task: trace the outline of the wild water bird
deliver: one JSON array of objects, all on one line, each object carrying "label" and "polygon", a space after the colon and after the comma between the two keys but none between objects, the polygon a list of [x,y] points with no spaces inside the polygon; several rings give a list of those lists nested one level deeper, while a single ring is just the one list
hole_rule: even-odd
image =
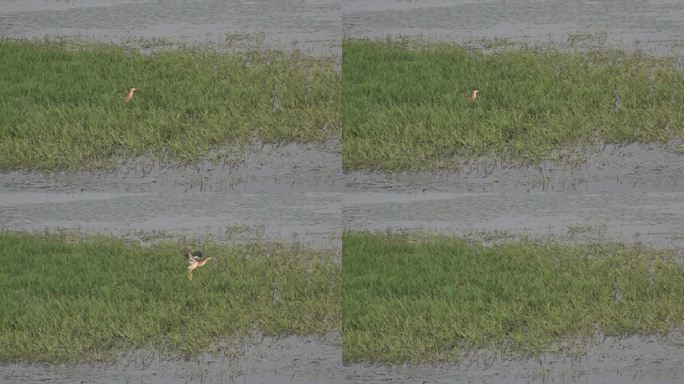
[{"label": "wild water bird", "polygon": [[193,252],[187,247],[183,248],[183,252],[188,261],[188,279],[192,281],[192,275],[194,270],[200,267],[205,265],[208,261],[212,259],[212,257],[204,258],[201,251],[197,251]]},{"label": "wild water bird", "polygon": [[617,112],[621,106],[621,99],[620,95],[616,92],[615,93],[615,98],[614,105],[611,111],[613,112]]},{"label": "wild water bird", "polygon": [[621,303],[622,299],[622,292],[620,287],[616,280],[614,283],[614,302],[617,304]]},{"label": "wild water bird", "polygon": [[272,112],[277,113],[280,111],[280,104],[279,97],[275,90],[273,90],[272,95]]},{"label": "wild water bird", "polygon": [[465,100],[469,102],[474,102],[476,98],[479,91],[477,88],[473,88],[470,94],[471,95],[465,96]]},{"label": "wild water bird", "polygon": [[134,95],[135,92],[140,90],[138,88],[132,87],[133,88],[129,88],[126,93],[123,97],[123,99],[125,103],[129,103],[132,99]]}]

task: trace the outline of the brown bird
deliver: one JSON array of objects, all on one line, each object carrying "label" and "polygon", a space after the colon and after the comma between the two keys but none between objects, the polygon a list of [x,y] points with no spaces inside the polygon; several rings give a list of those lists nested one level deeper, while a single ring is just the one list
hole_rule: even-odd
[{"label": "brown bird", "polygon": [[200,267],[205,265],[208,261],[212,259],[212,257],[204,258],[201,251],[192,252],[189,248],[185,247],[183,250],[183,252],[188,261],[188,279],[192,281],[192,275],[194,270]]},{"label": "brown bird", "polygon": [[473,88],[470,94],[471,95],[465,96],[465,100],[469,102],[474,102],[476,98],[479,91],[478,89],[474,88]]},{"label": "brown bird", "polygon": [[127,103],[131,101],[134,95],[134,92],[139,91],[139,89],[134,87],[133,88],[129,88],[126,93],[123,97],[124,102]]}]

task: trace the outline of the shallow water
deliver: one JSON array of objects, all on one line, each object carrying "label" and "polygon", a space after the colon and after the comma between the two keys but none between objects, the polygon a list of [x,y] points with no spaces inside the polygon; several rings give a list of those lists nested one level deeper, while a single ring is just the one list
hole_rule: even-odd
[{"label": "shallow water", "polygon": [[430,173],[426,172],[380,173],[357,171],[346,174],[346,190],[343,203],[344,228],[348,229],[387,230],[421,230],[448,234],[471,235],[480,233],[486,238],[496,231],[517,237],[554,237],[561,240],[639,242],[649,246],[667,248],[684,246],[684,157],[675,150],[680,144],[673,143],[667,146],[634,144],[625,146],[609,146],[579,151],[581,161],[567,160],[579,154],[566,154],[564,161],[548,161],[532,166],[514,166],[493,158],[475,161],[454,172]]},{"label": "shallow water", "polygon": [[[19,171],[0,173],[0,227],[7,229],[61,229],[122,235],[163,231],[173,236],[200,239],[211,237],[229,241],[272,240],[339,249],[342,229],[419,229],[458,234],[498,231],[524,236],[556,236],[570,241],[599,240],[638,242],[657,247],[684,247],[684,158],[670,147],[634,145],[589,152],[587,162],[577,167],[551,161],[530,167],[517,167],[490,159],[475,161],[457,172],[389,174],[364,172],[340,173],[340,156],[337,150],[294,144],[251,151],[243,164],[217,166],[205,161],[197,167],[169,167],[147,160],[130,161],[115,172],[62,172],[45,174]],[[403,35],[448,40],[511,37],[514,41],[536,43],[554,42],[566,46],[601,46],[638,47],[658,53],[684,52],[684,9],[678,0],[606,0],[602,1],[524,0],[435,0],[419,1],[381,0],[186,1],[176,0],[0,0],[0,36],[35,38],[53,36],[121,42],[162,37],[178,43],[227,45],[234,48],[261,46],[299,50],[316,55],[339,55],[340,36],[380,38]],[[244,346],[244,356],[236,359],[206,354],[190,361],[163,358],[153,353],[129,354],[116,364],[79,366],[0,364],[0,382],[120,383],[127,382],[176,383],[201,382],[316,383],[483,383],[680,383],[684,366],[682,343],[648,337],[610,338],[591,346],[581,358],[551,355],[528,359],[513,359],[485,353],[467,358],[461,364],[438,366],[394,366],[342,365],[339,340],[286,337]]]},{"label": "shallow water", "polygon": [[324,145],[291,143],[282,145],[257,145],[242,152],[237,150],[229,156],[236,159],[234,164],[203,162],[195,166],[180,167],[167,165],[157,159],[137,159],[126,162],[114,171],[72,172],[29,172],[21,170],[0,172],[0,191],[73,193],[78,192],[130,193],[169,192],[259,193],[330,192],[337,190],[342,183],[341,156],[335,143],[328,143]]},{"label": "shallow water", "polygon": [[613,241],[643,244],[652,247],[663,248],[684,247],[684,192],[656,193],[444,193],[435,192],[415,193],[376,193],[369,192],[352,194],[345,197],[343,212],[345,228],[376,230],[421,230],[438,233],[468,235],[482,233],[485,237],[497,231],[513,236],[537,238],[555,237],[560,240],[581,241]]},{"label": "shallow water", "polygon": [[340,248],[341,218],[341,194],[335,191],[342,186],[340,155],[329,142],[326,146],[297,144],[277,146],[267,145],[253,148],[235,165],[204,162],[197,166],[171,167],[146,159],[131,161],[112,172],[61,172],[51,173],[16,171],[0,173],[0,228],[15,230],[69,230],[87,233],[99,233],[146,239],[149,233],[162,233],[173,238],[208,239],[223,242],[272,241],[291,243],[296,242],[316,248]]},{"label": "shallow water", "polygon": [[505,38],[518,42],[531,43],[543,43],[552,42],[567,45],[598,46],[609,45],[624,48],[638,47],[656,53],[684,53],[684,29],[680,26],[684,18],[684,8],[679,0],[605,0],[583,1],[551,0],[428,0],[424,1],[378,0],[346,0],[343,4],[343,28],[345,37],[364,38],[380,38],[406,36],[435,40],[459,41],[484,38],[488,39]]},{"label": "shallow water", "polygon": [[641,244],[658,248],[684,248],[684,192],[648,193],[446,193],[439,192],[399,193],[361,192],[357,193],[241,194],[190,193],[186,194],[116,194],[94,193],[55,194],[0,192],[0,214],[3,218],[2,229],[38,231],[64,229],[86,233],[99,233],[146,238],[152,233],[160,232],[169,237],[201,241],[209,239],[225,242],[274,241],[289,243],[297,242],[310,247],[339,249],[342,229],[381,231],[387,230],[416,230],[469,236],[477,233],[485,237],[498,232],[516,237],[544,238],[549,237],[571,241],[615,241]]},{"label": "shallow water", "polygon": [[11,364],[0,365],[0,380],[4,383],[195,383],[383,383],[390,382],[413,383],[553,383],[679,383],[684,369],[684,362],[681,358],[682,346],[676,335],[669,338],[650,337],[606,338],[582,348],[575,348],[576,355],[567,352],[551,353],[532,358],[504,358],[488,350],[464,357],[458,365],[416,365],[383,366],[360,364],[342,365],[339,335],[322,338],[292,336],[278,339],[251,340],[243,346],[239,358],[205,354],[189,361],[165,358],[154,352],[135,352],[125,355],[114,364],[73,365]]},{"label": "shallow water", "polygon": [[216,0],[117,0],[113,1],[97,0],[2,0],[0,4],[0,36],[38,38],[48,36],[73,37],[118,42],[139,39],[165,39],[178,43],[201,44],[209,43],[252,46],[264,46],[288,50],[295,49],[314,55],[339,55],[341,31],[341,6],[338,0],[249,0],[224,1]]},{"label": "shallow water", "polygon": [[365,191],[419,192],[423,191],[446,192],[576,192],[599,193],[674,192],[684,192],[684,156],[681,152],[682,144],[673,142],[666,145],[651,144],[610,145],[562,151],[556,154],[562,160],[548,160],[531,166],[515,165],[509,161],[488,157],[467,162],[458,171],[385,173],[379,172],[357,171],[346,173],[346,190],[354,192]]},{"label": "shallow water", "polygon": [[33,192],[0,192],[0,215],[3,229],[35,231],[45,230],[69,230],[87,233],[102,233],[135,238],[138,232],[143,239],[150,233],[161,232],[168,236],[202,241],[208,238],[223,242],[272,241],[287,243],[299,243],[311,247],[340,249],[341,217],[341,198],[339,194],[310,192],[278,194],[254,193],[227,194],[223,193],[150,193],[141,194],[91,193],[83,192],[64,194]]},{"label": "shallow water", "polygon": [[15,364],[0,365],[0,383],[132,383],[258,383],[269,384],[302,383],[343,383],[340,370],[341,351],[337,342],[339,337],[330,337],[322,338],[290,336],[278,339],[267,337],[262,340],[250,340],[240,349],[241,356],[236,358],[208,354],[204,354],[195,359],[187,360],[161,357],[158,353],[146,351],[130,353],[114,364],[71,365]]},{"label": "shallow water", "polygon": [[[466,235],[501,231],[516,236],[544,237],[549,235],[572,241],[585,240],[641,242],[652,247],[684,247],[684,156],[657,145],[610,146],[585,153],[586,161],[573,165],[568,162],[547,161],[537,166],[507,166],[495,161],[465,167],[460,171],[440,174],[422,173],[393,174],[361,172],[340,173],[338,154],[313,147],[303,151],[295,144],[254,153],[240,166],[197,169],[178,169],[153,166],[147,169],[133,167],[112,173],[74,173],[38,174],[15,172],[0,174],[0,228],[25,230],[62,229],[121,235],[162,231],[174,237],[211,238],[227,241],[260,241],[300,242],[308,246],[339,249],[342,229],[368,230],[407,229]],[[203,174],[201,183],[196,177]]]},{"label": "shallow water", "polygon": [[607,338],[584,349],[580,357],[572,357],[567,354],[547,354],[537,358],[519,359],[501,358],[486,352],[480,355],[465,358],[461,364],[436,366],[395,366],[391,367],[356,365],[345,367],[349,371],[346,375],[348,382],[379,383],[395,382],[420,384],[431,383],[602,383],[606,384],[639,383],[668,384],[680,383],[684,369],[683,348],[672,341],[652,337],[629,337],[624,339]]},{"label": "shallow water", "polygon": [[233,157],[240,159],[233,164],[215,164],[205,161],[196,166],[176,167],[162,164],[157,160],[142,159],[129,161],[114,171],[72,172],[29,172],[21,170],[0,172],[0,192],[45,192],[64,193],[87,192],[122,193],[177,192],[274,193],[301,192],[363,192],[367,191],[418,192],[586,192],[591,193],[614,192],[684,192],[684,157],[681,153],[681,142],[666,144],[651,144],[608,145],[564,152],[562,161],[549,160],[530,166],[513,164],[505,160],[488,157],[467,162],[458,171],[430,172],[406,172],[396,173],[357,171],[341,173],[341,157],[336,143],[329,143],[324,146],[313,144],[290,144],[257,146]]}]

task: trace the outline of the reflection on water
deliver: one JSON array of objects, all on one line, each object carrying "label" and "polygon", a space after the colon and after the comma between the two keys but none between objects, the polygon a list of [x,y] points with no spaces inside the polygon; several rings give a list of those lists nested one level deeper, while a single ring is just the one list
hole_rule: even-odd
[{"label": "reflection on water", "polygon": [[506,384],[538,383],[543,384],[597,383],[612,384],[634,383],[671,384],[680,383],[684,362],[682,358],[682,347],[668,341],[654,337],[637,337],[617,338],[609,337],[587,347],[580,357],[565,355],[547,354],[526,359],[513,359],[497,356],[495,352],[487,352],[463,359],[461,363],[453,365],[421,366],[395,366],[391,367],[356,365],[349,367],[351,372],[346,376],[349,382],[378,384],[391,382],[418,384],[434,383],[445,384],[469,383]]},{"label": "reflection on water", "polygon": [[267,384],[314,383],[331,384],[344,382],[340,372],[341,351],[339,345],[339,336],[330,335],[323,338],[312,337],[254,338],[239,349],[240,356],[236,358],[206,354],[190,360],[164,357],[153,351],[141,351],[128,353],[113,365],[101,364],[68,366],[64,365],[48,365],[10,364],[0,365],[0,383],[67,383],[71,384],[92,383],[156,383],[160,384],[177,383],[259,383]]},{"label": "reflection on water", "polygon": [[339,249],[341,228],[341,197],[334,193],[301,193],[279,194],[170,193],[124,194],[100,193],[80,193],[68,194],[0,192],[0,228],[16,230],[68,229],[91,233],[126,235],[138,233],[162,232],[173,237],[187,237],[199,240],[209,237],[221,241],[259,241],[298,242],[308,246]]},{"label": "reflection on water", "polygon": [[196,359],[188,360],[162,358],[157,352],[142,351],[127,353],[115,364],[76,365],[0,364],[0,382],[7,383],[178,383],[258,383],[268,384],[313,383],[331,384],[336,383],[444,383],[605,383],[609,384],[632,383],[679,384],[684,366],[676,335],[671,335],[670,340],[657,337],[635,337],[617,338],[609,337],[578,349],[584,351],[575,357],[571,353],[547,354],[537,357],[514,359],[498,356],[495,351],[483,351],[464,357],[460,363],[451,365],[405,365],[385,366],[361,364],[342,365],[339,335],[331,335],[324,338],[293,337],[256,339],[242,346],[239,357],[231,357],[203,354]]},{"label": "reflection on water", "polygon": [[631,48],[638,44],[641,48],[665,53],[673,51],[684,52],[684,30],[681,26],[684,19],[684,9],[680,0],[607,0],[585,1],[550,0],[437,0],[415,1],[380,0],[346,0],[343,4],[343,27],[345,37],[359,37],[382,38],[389,36],[419,36],[430,39],[455,40],[486,38],[509,38],[516,41],[536,43],[541,42],[571,43],[582,42],[594,44],[609,44]]},{"label": "reflection on water", "polygon": [[0,192],[0,215],[4,219],[0,228],[29,230],[66,229],[95,233],[123,235],[161,231],[173,237],[188,237],[200,240],[209,237],[227,241],[250,241],[259,240],[302,243],[309,246],[339,249],[342,229],[381,231],[388,229],[421,230],[450,234],[462,234],[504,232],[511,235],[537,238],[551,236],[572,240],[640,242],[648,246],[663,248],[684,247],[684,192],[648,193],[468,193],[434,192],[406,193],[375,192],[263,194],[170,193],[124,194],[91,193],[57,194]]},{"label": "reflection on water", "polygon": [[311,54],[326,55],[339,53],[341,6],[337,0],[238,0],[234,1],[212,0],[117,0],[113,1],[97,0],[54,1],[48,0],[2,0],[0,4],[0,36],[25,37],[61,36],[90,38],[109,41],[121,41],[140,38],[147,39],[162,38],[185,43],[224,43],[234,40],[248,39],[248,44],[264,44],[277,48],[298,49]]},{"label": "reflection on water", "polygon": [[536,238],[552,236],[565,240],[576,240],[579,234],[583,240],[640,242],[648,246],[663,248],[684,247],[684,193],[449,193],[387,193],[359,192],[345,197],[343,212],[345,228],[377,230],[394,229],[423,230],[448,234],[466,234],[501,231],[509,234]]},{"label": "reflection on water", "polygon": [[674,149],[681,143],[672,143],[669,147],[636,144],[589,149],[579,157],[584,159],[574,164],[570,161],[547,161],[531,166],[512,166],[496,159],[486,159],[466,165],[458,171],[437,173],[409,172],[392,174],[357,171],[346,174],[346,193],[343,202],[344,227],[350,229],[389,230],[422,230],[451,234],[470,235],[480,233],[505,232],[510,235],[538,237],[553,236],[562,240],[617,241],[640,242],[650,246],[669,248],[684,246],[684,157]]},{"label": "reflection on water", "polygon": [[503,159],[487,157],[464,164],[460,169],[454,172],[409,172],[393,174],[355,171],[346,175],[347,191],[364,191],[419,192],[423,191],[458,192],[558,192],[615,193],[658,192],[684,192],[684,157],[678,148],[682,144],[673,142],[665,146],[658,144],[609,145],[567,152],[562,161],[549,160],[529,166],[516,166]]},{"label": "reflection on water", "polygon": [[[126,168],[114,174],[65,174],[43,175],[15,172],[0,174],[0,228],[37,230],[63,228],[102,233],[165,231],[177,236],[298,241],[314,247],[339,247],[341,229],[424,229],[449,233],[500,231],[533,236],[555,235],[569,237],[587,231],[604,239],[641,242],[658,247],[684,246],[684,192],[680,187],[684,169],[682,157],[666,151],[642,155],[639,148],[616,149],[616,156],[591,158],[587,165],[573,170],[544,163],[538,169],[472,168],[451,175],[381,175],[358,172],[346,176],[346,193],[340,192],[339,154],[290,147],[270,158],[251,157],[243,168],[217,169],[206,163],[196,169]],[[113,41],[165,38],[175,42],[273,46],[322,55],[339,54],[340,36],[380,38],[403,35],[452,40],[508,37],[520,42],[635,46],[661,53],[684,50],[684,8],[679,0],[614,0],[578,1],[556,0],[271,0],[233,1],[211,0],[0,0],[0,36],[19,37],[67,36]],[[394,366],[342,365],[338,341],[284,338],[245,348],[245,357],[236,360],[206,355],[190,362],[131,356],[116,366],[49,366],[13,364],[0,365],[0,382],[134,382],[385,383],[532,382],[679,383],[683,366],[681,345],[653,338],[630,337],[622,340],[608,339],[591,347],[581,358],[549,356],[525,360],[476,357],[452,366]]]},{"label": "reflection on water", "polygon": [[0,191],[70,193],[81,192],[124,193],[173,192],[273,193],[316,192],[335,192],[342,181],[341,160],[337,144],[329,143],[325,145],[291,143],[282,145],[255,145],[244,153],[236,150],[233,156],[242,159],[235,164],[214,163],[210,161],[201,161],[198,165],[182,166],[169,166],[162,161],[151,159],[131,159],[114,171],[68,172],[45,172],[8,171],[0,172]]}]

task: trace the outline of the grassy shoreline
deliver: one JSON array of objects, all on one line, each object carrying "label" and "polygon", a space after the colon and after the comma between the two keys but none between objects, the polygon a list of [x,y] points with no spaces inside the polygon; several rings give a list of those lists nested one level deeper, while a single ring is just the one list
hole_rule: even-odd
[{"label": "grassy shoreline", "polygon": [[[145,155],[163,155],[176,163],[194,163],[209,151],[218,151],[227,146],[238,146],[258,141],[266,143],[301,142],[323,142],[339,136],[339,74],[333,59],[308,57],[295,53],[260,51],[227,54],[208,50],[168,49],[149,55],[113,44],[81,43],[74,45],[57,41],[33,41],[2,39],[0,43],[0,65],[4,69],[0,75],[0,169],[86,169],[115,167],[121,159]],[[130,87],[141,88],[129,104],[123,102],[121,96]]]},{"label": "grassy shoreline", "polygon": [[485,348],[501,349],[508,353],[539,353],[552,344],[571,338],[590,337],[598,331],[606,335],[665,335],[670,331],[684,331],[684,266],[674,261],[673,252],[652,250],[631,246],[590,244],[582,246],[512,241],[489,247],[448,236],[427,237],[398,234],[348,232],[343,235],[342,304],[343,361],[347,362],[418,363],[454,362],[463,354]]},{"label": "grassy shoreline", "polygon": [[[529,162],[539,161],[554,150],[601,141],[608,143],[661,142],[684,139],[684,74],[677,69],[675,58],[646,56],[638,52],[629,53],[618,51],[563,52],[552,49],[503,48],[495,53],[484,53],[480,50],[446,43],[423,43],[407,41],[348,40],[343,41],[342,71],[342,114],[343,166],[345,170],[373,169],[390,171],[456,169],[464,159],[495,154]],[[464,98],[473,86],[481,90],[475,102],[469,104]],[[617,91],[622,104],[616,112],[612,112]]]},{"label": "grassy shoreline", "polygon": [[119,352],[149,347],[161,348],[175,354],[193,356],[221,339],[248,336],[255,332],[266,335],[321,335],[339,330],[339,265],[331,253],[292,246],[252,245],[228,247],[205,243],[201,250],[217,259],[197,271],[192,281],[188,281],[185,272],[186,263],[180,251],[181,245],[168,241],[148,248],[111,237],[89,236],[76,240],[67,235],[52,234],[44,235],[4,232],[0,236],[0,331],[0,361],[78,362],[115,359]]}]

